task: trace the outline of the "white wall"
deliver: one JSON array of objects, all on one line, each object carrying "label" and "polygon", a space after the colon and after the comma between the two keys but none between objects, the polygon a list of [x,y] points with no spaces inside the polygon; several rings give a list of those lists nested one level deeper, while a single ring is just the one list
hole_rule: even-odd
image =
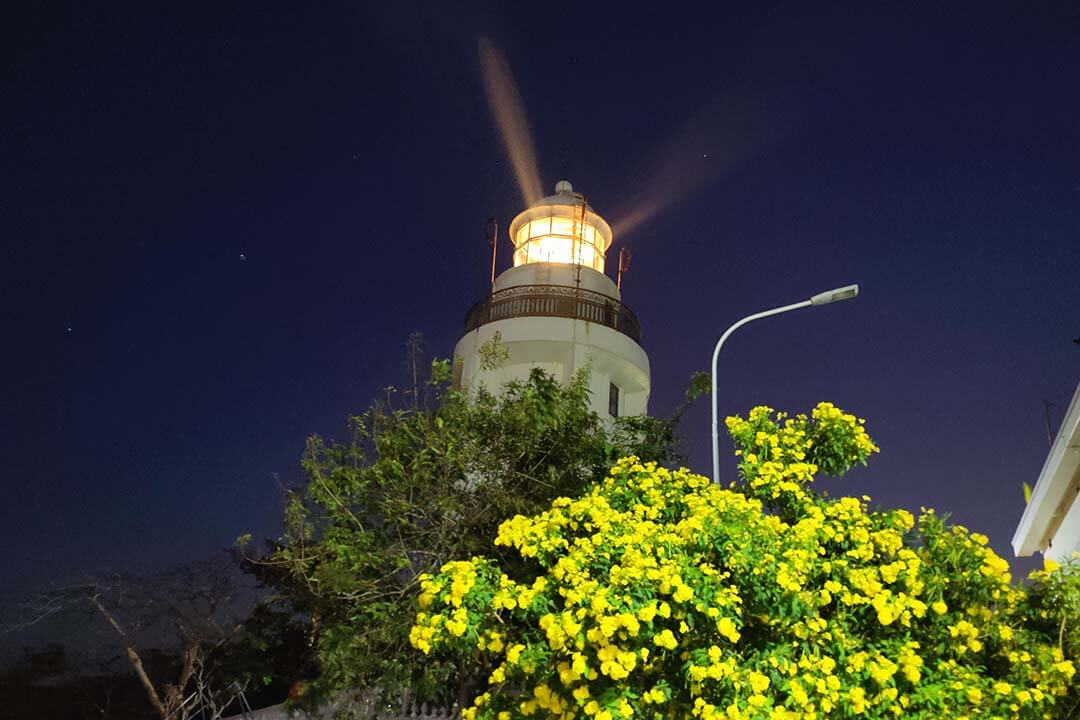
[{"label": "white wall", "polygon": [[1074,495],[1070,506],[1061,523],[1051,539],[1048,546],[1044,552],[1044,556],[1056,562],[1061,563],[1071,558],[1074,553],[1080,552],[1080,495]]},{"label": "white wall", "polygon": [[[468,389],[482,385],[493,392],[510,380],[526,380],[534,367],[543,368],[562,383],[568,383],[576,371],[588,364],[591,368],[591,407],[602,417],[608,417],[609,382],[620,387],[620,415],[646,414],[651,383],[649,360],[644,350],[627,336],[605,326],[576,319],[552,317],[517,317],[486,324],[466,334],[459,342],[454,350],[455,379],[461,387]],[[478,349],[496,335],[500,334],[500,344],[509,351],[509,360],[492,371],[481,368]]]}]

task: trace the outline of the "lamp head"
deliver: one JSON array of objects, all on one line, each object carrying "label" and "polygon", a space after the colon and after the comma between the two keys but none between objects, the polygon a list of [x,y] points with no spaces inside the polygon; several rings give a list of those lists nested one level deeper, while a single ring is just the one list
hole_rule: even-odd
[{"label": "lamp head", "polygon": [[811,305],[817,306],[854,298],[858,295],[859,289],[858,283],[838,288],[837,288],[814,295],[810,299]]}]

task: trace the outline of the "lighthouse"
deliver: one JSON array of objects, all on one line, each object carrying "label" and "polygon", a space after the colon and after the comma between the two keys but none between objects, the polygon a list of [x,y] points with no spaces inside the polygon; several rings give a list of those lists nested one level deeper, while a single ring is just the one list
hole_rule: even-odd
[{"label": "lighthouse", "polygon": [[[589,367],[591,406],[601,419],[646,414],[650,388],[649,359],[640,344],[641,332],[637,318],[621,300],[620,288],[605,273],[605,255],[613,240],[611,227],[565,179],[557,183],[554,194],[541,199],[516,216],[508,229],[513,248],[513,266],[494,279],[491,293],[468,310],[464,334],[454,349],[454,382],[465,389],[483,386],[494,392],[511,380],[526,380],[534,368],[541,368],[566,385],[578,370]],[[484,362],[488,348],[500,347],[501,363]]]}]

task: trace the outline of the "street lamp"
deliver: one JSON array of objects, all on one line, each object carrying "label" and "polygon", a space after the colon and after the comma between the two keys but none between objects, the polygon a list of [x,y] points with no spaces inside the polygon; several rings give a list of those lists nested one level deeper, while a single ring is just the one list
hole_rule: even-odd
[{"label": "street lamp", "polygon": [[720,338],[714,349],[711,366],[712,416],[712,443],[713,483],[719,483],[719,458],[717,387],[717,362],[720,349],[727,338],[738,328],[752,321],[805,307],[823,305],[856,297],[860,288],[857,283],[816,294],[807,300],[750,315],[738,321],[729,327]]}]

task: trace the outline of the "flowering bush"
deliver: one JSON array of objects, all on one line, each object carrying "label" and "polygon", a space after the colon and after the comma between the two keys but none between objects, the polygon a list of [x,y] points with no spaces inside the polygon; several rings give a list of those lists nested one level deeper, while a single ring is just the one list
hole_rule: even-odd
[{"label": "flowering bush", "polygon": [[627,718],[790,718],[859,717],[964,718],[1063,716],[1077,699],[1073,664],[1063,653],[1055,610],[1042,592],[1050,575],[1042,574],[1031,588],[1011,584],[1007,563],[988,549],[986,537],[950,525],[928,510],[917,521],[905,510],[870,510],[866,498],[824,498],[809,488],[817,473],[841,474],[878,451],[858,419],[825,402],[806,415],[788,417],[763,406],[726,422],[739,454],[741,483],[727,490],[685,470],[671,471],[628,458],[617,463],[607,479],[579,498],[558,498],[545,513],[503,522],[495,543],[513,548],[532,563],[532,574],[509,577],[492,561],[481,557],[447,563],[435,577],[423,577],[419,612],[409,640],[422,652],[456,656],[491,668],[487,686],[463,713],[466,719],[506,720],[527,716],[613,720]]}]

